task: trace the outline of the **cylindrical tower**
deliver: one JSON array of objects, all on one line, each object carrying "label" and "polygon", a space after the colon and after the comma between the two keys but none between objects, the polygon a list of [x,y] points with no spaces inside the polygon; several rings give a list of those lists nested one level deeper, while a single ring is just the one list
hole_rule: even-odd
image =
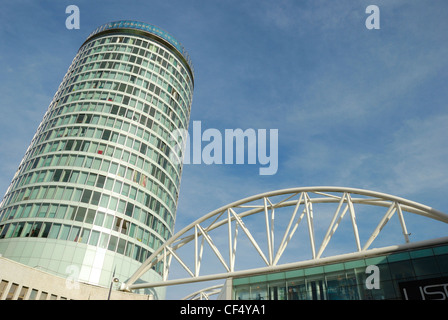
[{"label": "cylindrical tower", "polygon": [[[182,167],[181,161],[174,161],[173,153],[177,150],[171,137],[174,131],[188,129],[194,82],[193,68],[188,55],[180,43],[167,33],[155,26],[135,21],[118,21],[103,25],[92,32],[77,53],[49,107],[7,191],[0,208],[0,254],[9,259],[62,276],[69,276],[80,281],[109,287],[113,272],[122,281],[126,280],[150,254],[173,234]],[[160,265],[145,276],[149,280],[159,280]]]}]

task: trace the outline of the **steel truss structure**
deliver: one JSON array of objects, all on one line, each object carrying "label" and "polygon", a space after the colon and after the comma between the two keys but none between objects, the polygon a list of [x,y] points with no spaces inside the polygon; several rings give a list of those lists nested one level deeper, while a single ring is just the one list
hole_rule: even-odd
[{"label": "steel truss structure", "polygon": [[210,296],[216,295],[220,293],[223,287],[222,283],[221,285],[216,285],[211,287],[205,288],[202,289],[190,294],[182,299],[183,300],[210,300]]},{"label": "steel truss structure", "polygon": [[[214,280],[279,270],[286,267],[300,266],[300,262],[282,264],[281,260],[289,246],[293,248],[295,261],[307,261],[316,262],[323,259],[325,251],[340,228],[345,243],[351,239],[354,250],[342,254],[347,255],[358,255],[372,250],[371,245],[390,221],[393,215],[397,215],[404,243],[410,243],[410,236],[405,221],[405,213],[416,214],[448,224],[448,215],[425,205],[384,193],[360,189],[340,187],[302,187],[268,192],[243,199],[224,206],[201,217],[177,233],[154,252],[128,280],[121,285],[121,290],[130,291],[137,289]],[[369,232],[361,231],[357,221],[362,214],[370,216],[372,207],[380,218],[376,220]],[[162,281],[151,283],[136,283],[143,274],[151,269],[155,269],[156,265],[161,266]],[[256,268],[238,270],[236,263],[237,259],[247,259],[250,251],[258,253],[249,259],[253,262],[258,259]],[[185,274],[173,279],[167,279],[172,261],[176,261]],[[308,241],[307,250],[298,248],[296,239],[299,230],[306,235],[306,241],[300,240],[301,244]],[[213,265],[212,270],[207,273],[200,268],[204,265],[206,247],[209,253],[206,265]],[[345,220],[349,221],[351,232],[340,227]],[[237,251],[237,242],[245,238],[243,247]],[[321,230],[322,236],[319,246],[316,230]],[[306,258],[299,256],[298,252],[308,251]],[[280,217],[286,222],[282,225],[277,226]],[[325,206],[319,212],[319,206]],[[299,229],[300,224],[307,225]],[[277,245],[274,239],[280,239]],[[349,238],[346,233],[353,233]],[[316,219],[319,215],[324,218]],[[249,228],[250,223],[255,224]]]}]

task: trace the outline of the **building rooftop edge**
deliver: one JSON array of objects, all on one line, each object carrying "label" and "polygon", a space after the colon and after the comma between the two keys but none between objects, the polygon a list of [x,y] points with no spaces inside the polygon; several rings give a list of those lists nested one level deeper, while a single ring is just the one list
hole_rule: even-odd
[{"label": "building rooftop edge", "polygon": [[193,74],[194,70],[190,56],[187,51],[182,44],[178,41],[170,34],[164,30],[154,25],[147,23],[134,20],[118,20],[116,21],[112,21],[101,25],[91,32],[85,41],[86,42],[91,39],[95,35],[104,31],[116,29],[133,29],[142,31],[147,32],[158,37],[172,45],[185,59]]}]

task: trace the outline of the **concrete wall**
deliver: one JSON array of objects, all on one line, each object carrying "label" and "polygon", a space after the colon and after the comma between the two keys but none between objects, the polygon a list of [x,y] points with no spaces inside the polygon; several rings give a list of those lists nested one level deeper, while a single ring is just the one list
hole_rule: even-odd
[{"label": "concrete wall", "polygon": [[[54,299],[87,300],[108,300],[109,288],[95,286],[75,281],[69,277],[65,278],[53,275],[48,273],[13,261],[0,256],[0,300],[4,300],[8,299],[15,300],[27,300],[31,299],[46,300]],[[154,298],[150,295],[142,295],[117,291],[113,289],[110,298],[112,300],[148,300]],[[114,284],[112,288],[117,288],[119,284]]]}]

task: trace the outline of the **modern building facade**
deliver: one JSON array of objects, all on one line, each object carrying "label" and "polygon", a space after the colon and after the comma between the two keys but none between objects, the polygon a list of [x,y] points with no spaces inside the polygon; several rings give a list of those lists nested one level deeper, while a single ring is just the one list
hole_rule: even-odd
[{"label": "modern building facade", "polygon": [[[396,196],[375,191],[345,187],[323,186],[313,186],[276,190],[248,197],[220,207],[199,218],[177,233],[154,252],[130,278],[119,287],[125,292],[158,286],[187,285],[197,282],[205,283],[202,289],[183,297],[190,300],[206,299],[213,294],[218,294],[218,300],[365,300],[448,299],[448,228],[448,215],[429,206]],[[176,270],[174,277],[164,273],[163,281],[148,283],[137,281],[160,261],[172,261],[171,270]],[[434,239],[438,231],[443,236]],[[433,234],[425,234],[425,230],[431,230]],[[426,223],[431,223],[428,229]]]},{"label": "modern building facade", "polygon": [[262,274],[255,274],[251,276],[232,279],[231,288],[228,293],[228,298],[238,300],[444,300],[448,299],[446,288],[448,284],[448,238],[442,238],[420,244],[413,247],[386,249],[380,253],[376,253],[353,259],[342,258],[331,263],[317,263],[299,268],[277,272]]},{"label": "modern building facade", "polygon": [[[179,151],[171,137],[175,130],[188,128],[194,83],[193,68],[187,52],[179,42],[158,27],[135,21],[118,21],[102,25],[90,34],[79,50],[61,83],[5,195],[0,208],[0,254],[6,258],[60,276],[70,275],[85,283],[108,287],[113,276],[121,280],[129,277],[148,256],[173,234],[182,168]],[[164,266],[160,264],[144,277],[149,281],[160,278],[159,271]],[[164,295],[161,290],[155,295]]]}]

